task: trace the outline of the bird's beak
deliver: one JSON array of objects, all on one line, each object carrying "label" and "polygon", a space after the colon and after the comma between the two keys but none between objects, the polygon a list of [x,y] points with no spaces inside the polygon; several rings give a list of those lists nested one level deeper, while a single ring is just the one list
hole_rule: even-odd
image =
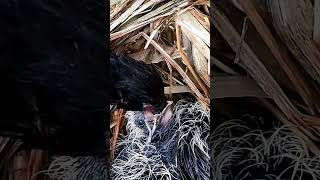
[{"label": "bird's beak", "polygon": [[166,106],[161,113],[160,116],[159,122],[163,125],[165,126],[169,123],[172,118],[173,114],[173,101],[167,101],[167,105]]},{"label": "bird's beak", "polygon": [[152,111],[153,107],[150,105],[145,106],[144,109],[144,116],[147,122],[146,122],[150,127],[151,129],[156,128],[152,126],[157,125],[155,124],[159,123],[164,126],[165,126],[169,123],[172,118],[173,114],[173,101],[167,101],[167,105],[166,106],[162,111],[161,113],[157,114],[156,115],[154,111]]}]

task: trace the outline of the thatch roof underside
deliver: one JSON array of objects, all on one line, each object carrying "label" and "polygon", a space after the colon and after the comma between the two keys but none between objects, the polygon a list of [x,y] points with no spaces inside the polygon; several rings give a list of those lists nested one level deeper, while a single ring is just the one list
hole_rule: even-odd
[{"label": "thatch roof underside", "polygon": [[206,106],[209,107],[210,68],[209,64],[210,52],[210,34],[209,11],[209,1],[200,0],[196,1],[182,0],[184,1],[172,0],[153,0],[147,1],[143,0],[133,1],[127,1],[115,0],[110,4],[111,12],[110,17],[111,23],[110,27],[111,33],[111,47],[114,52],[119,53],[124,53],[136,59],[141,60],[147,63],[153,63],[158,65],[159,69],[163,74],[164,80],[167,85],[165,92],[168,94],[186,93],[191,93]]},{"label": "thatch roof underside", "polygon": [[313,152],[319,155],[320,128],[319,130],[320,120],[320,90],[320,8],[320,1],[316,0],[266,0],[256,0],[252,1],[248,0],[239,1],[235,0],[229,0],[225,1],[214,1],[211,5],[213,28],[213,36],[211,41],[213,48],[213,54],[210,55],[214,65],[212,86],[213,98],[218,99],[232,97],[249,97],[254,98],[258,101],[281,121],[285,124],[290,125],[299,136],[303,138]]}]

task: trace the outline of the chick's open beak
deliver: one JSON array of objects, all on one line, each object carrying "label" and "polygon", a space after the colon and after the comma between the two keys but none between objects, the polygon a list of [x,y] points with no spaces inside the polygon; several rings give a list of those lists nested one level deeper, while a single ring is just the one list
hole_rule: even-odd
[{"label": "chick's open beak", "polygon": [[154,129],[156,124],[160,123],[165,126],[169,123],[172,118],[173,112],[173,102],[171,101],[167,101],[167,104],[165,108],[159,113],[157,113],[154,106],[150,105],[144,105],[144,115],[146,122],[146,124],[151,128],[149,129]]}]

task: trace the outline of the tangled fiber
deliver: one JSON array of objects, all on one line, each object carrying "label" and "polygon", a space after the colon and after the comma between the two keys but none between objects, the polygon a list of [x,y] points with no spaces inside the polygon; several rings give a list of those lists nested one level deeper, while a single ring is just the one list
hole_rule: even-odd
[{"label": "tangled fiber", "polygon": [[58,157],[54,157],[48,169],[44,171],[43,172],[48,175],[51,179],[60,180],[104,180],[108,179],[108,171],[106,163],[106,158],[97,157],[89,156],[74,157],[68,156],[60,156]]},{"label": "tangled fiber", "polygon": [[[129,180],[160,179],[210,179],[210,162],[208,140],[210,127],[209,125],[210,117],[209,112],[204,109],[200,103],[192,103],[182,100],[174,106],[172,119],[168,125],[163,127],[157,124],[151,138],[145,127],[141,121],[139,125],[137,119],[129,116],[138,112],[129,111],[126,115],[127,119],[127,134],[121,137],[117,146],[117,157],[113,160],[110,174],[112,179],[117,180],[121,180],[125,179]],[[49,167],[45,172],[53,179],[60,180],[94,180],[107,179],[109,173],[105,164],[105,158],[89,157],[79,157],[62,156],[54,158]]]},{"label": "tangled fiber", "polygon": [[238,119],[234,119],[226,121],[214,129],[210,138],[212,169],[212,176],[214,180],[243,180],[262,179],[279,180],[288,179],[292,180],[309,179],[315,180],[320,179],[320,157],[309,153],[306,145],[304,141],[292,132],[292,127],[285,126],[277,124],[273,124],[269,130],[265,130],[266,120],[263,118],[247,115]]},{"label": "tangled fiber", "polygon": [[182,100],[175,105],[173,112],[172,120],[165,128],[157,126],[150,141],[144,128],[138,124],[131,122],[131,118],[128,118],[127,128],[128,134],[121,139],[118,146],[119,154],[113,163],[111,172],[113,179],[180,179],[209,179],[210,174],[209,153],[209,149],[207,141],[209,134],[209,126],[210,114],[198,103],[192,103]]}]

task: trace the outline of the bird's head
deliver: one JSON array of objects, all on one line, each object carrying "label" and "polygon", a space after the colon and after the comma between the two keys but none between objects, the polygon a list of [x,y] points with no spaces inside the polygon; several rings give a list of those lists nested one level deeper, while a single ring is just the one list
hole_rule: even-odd
[{"label": "bird's head", "polygon": [[142,61],[138,61],[127,56],[119,54],[112,54],[110,60],[111,64],[111,68],[112,86],[109,99],[111,104],[115,104],[119,108],[120,108],[132,111],[143,111],[144,105],[146,103],[155,105],[156,104],[160,104],[164,101],[165,97],[164,92],[164,84],[160,73],[154,64],[147,64]]},{"label": "bird's head", "polygon": [[172,121],[173,111],[173,103],[172,101],[168,101],[166,106],[163,108],[159,109],[152,105],[149,105],[145,104],[143,108],[143,111],[127,111],[125,116],[127,120],[127,130],[131,133],[136,133],[140,134],[141,137],[147,137],[147,141],[151,142],[151,138],[157,128],[161,127],[165,127]]}]

